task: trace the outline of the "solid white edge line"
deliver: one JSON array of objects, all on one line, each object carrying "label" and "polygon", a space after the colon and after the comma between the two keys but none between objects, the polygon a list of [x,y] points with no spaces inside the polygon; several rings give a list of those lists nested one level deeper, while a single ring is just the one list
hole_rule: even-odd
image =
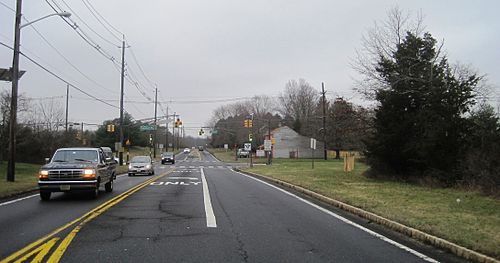
[{"label": "solid white edge line", "polygon": [[34,197],[39,195],[40,194],[35,194],[33,195],[32,195],[24,197],[9,201],[1,203],[0,202],[0,206],[3,206],[18,202],[24,200]]},{"label": "solid white edge line", "polygon": [[333,212],[315,204],[296,195],[278,187],[269,183],[254,177],[245,174],[232,169],[233,172],[237,173],[262,183],[280,191],[299,200],[316,208],[323,212],[336,218],[348,224],[368,233],[369,234],[378,238],[388,243],[408,252],[426,261],[434,263],[440,262],[436,260],[421,253],[410,248],[395,241],[384,236],[364,227],[341,216]]},{"label": "solid white edge line", "polygon": [[206,215],[207,227],[211,228],[215,228],[217,227],[215,215],[213,211],[213,208],[211,202],[210,195],[207,182],[205,177],[203,168],[200,169],[201,175],[203,192],[204,202],[205,211]]}]

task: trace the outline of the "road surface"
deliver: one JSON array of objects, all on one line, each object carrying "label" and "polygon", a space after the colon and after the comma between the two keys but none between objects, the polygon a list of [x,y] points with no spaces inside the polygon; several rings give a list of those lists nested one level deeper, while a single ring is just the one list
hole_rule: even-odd
[{"label": "road surface", "polygon": [[103,192],[97,200],[90,200],[83,196],[63,194],[57,194],[48,202],[41,202],[37,196],[6,204],[0,204],[0,258],[4,258],[4,262],[39,259],[68,262],[300,262],[464,262],[455,257],[412,241],[376,226],[370,227],[368,223],[331,208],[319,205],[255,178],[236,172],[232,168],[241,164],[228,164],[220,162],[207,152],[195,152],[177,155],[176,165],[157,165],[155,169],[156,176],[131,177],[122,176],[117,179],[112,195]]}]

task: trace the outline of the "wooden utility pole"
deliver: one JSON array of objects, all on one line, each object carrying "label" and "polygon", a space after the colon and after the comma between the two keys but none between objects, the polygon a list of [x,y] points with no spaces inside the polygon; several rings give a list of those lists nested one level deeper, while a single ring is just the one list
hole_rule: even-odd
[{"label": "wooden utility pole", "polygon": [[[122,56],[121,77],[121,82],[120,103],[120,125],[119,134],[120,146],[122,146],[123,145],[124,135],[123,127],[124,109],[123,99],[124,95],[124,74],[125,66],[124,62],[125,50],[125,44],[124,37],[123,35],[122,48]],[[117,149],[119,152],[119,166],[123,165],[123,153],[122,149]]]},{"label": "wooden utility pole", "polygon": [[166,136],[165,140],[166,138],[165,144],[166,152],[168,152],[169,143],[168,140],[168,136],[169,138],[168,134],[169,130],[168,132],[168,124],[169,122],[168,117],[169,119],[168,111],[168,107],[167,105],[166,114],[166,125],[165,130]]},{"label": "wooden utility pole", "polygon": [[155,100],[154,117],[154,128],[153,145],[153,158],[156,158],[156,153],[157,135],[157,100],[158,90],[156,86],[155,88]]},{"label": "wooden utility pole", "polygon": [[67,133],[68,129],[68,119],[69,103],[69,84],[67,84],[66,101],[65,118],[65,130]]},{"label": "wooden utility pole", "polygon": [[324,88],[324,84],[322,81],[322,106],[323,110],[322,123],[323,127],[322,128],[323,134],[323,138],[324,156],[324,160],[327,160],[327,150],[326,131],[326,95],[325,97],[326,92]]},{"label": "wooden utility pole", "polygon": [[22,0],[17,0],[16,9],[16,13],[14,35],[14,48],[13,61],[11,70],[12,80],[12,86],[11,101],[10,110],[9,133],[9,154],[7,172],[7,181],[14,182],[15,180],[15,173],[16,151],[16,139],[17,117],[17,103],[18,91],[19,69],[20,38],[20,26],[22,15],[21,11],[22,5]]}]

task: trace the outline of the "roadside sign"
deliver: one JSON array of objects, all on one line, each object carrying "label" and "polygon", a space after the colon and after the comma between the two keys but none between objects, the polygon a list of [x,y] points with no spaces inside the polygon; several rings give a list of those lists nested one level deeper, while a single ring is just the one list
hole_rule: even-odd
[{"label": "roadside sign", "polygon": [[251,147],[252,149],[251,144],[252,143],[245,143],[244,146],[244,150],[247,151],[251,151]]},{"label": "roadside sign", "polygon": [[224,149],[228,150],[226,149],[228,149],[228,144],[224,144]]},{"label": "roadside sign", "polygon": [[316,139],[312,138],[311,137],[310,146],[311,149],[316,149]]},{"label": "roadside sign", "polygon": [[162,144],[158,144],[158,148],[161,149],[165,148],[164,147],[164,145]]},{"label": "roadside sign", "polygon": [[276,144],[276,139],[274,137],[271,139],[272,145],[274,145]]},{"label": "roadside sign", "polygon": [[140,131],[151,131],[155,130],[155,127],[152,125],[141,125],[140,127]]},{"label": "roadside sign", "polygon": [[125,143],[128,147],[131,143],[129,139],[127,139]]},{"label": "roadside sign", "polygon": [[264,150],[267,151],[271,151],[272,149],[272,141],[270,140],[266,140],[268,139],[264,140]]}]

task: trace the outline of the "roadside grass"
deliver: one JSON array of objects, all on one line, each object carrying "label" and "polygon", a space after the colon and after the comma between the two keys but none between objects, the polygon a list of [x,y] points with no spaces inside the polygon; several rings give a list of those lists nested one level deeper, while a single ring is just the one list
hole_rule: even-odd
[{"label": "roadside grass", "polygon": [[14,195],[14,194],[34,189],[36,189],[38,180],[37,175],[41,165],[37,164],[20,163],[16,163],[15,176],[15,182],[8,182],[6,179],[7,163],[8,162],[4,161],[0,163],[0,175],[2,175],[0,181],[0,198],[5,198]]},{"label": "roadside grass", "polygon": [[[206,149],[213,154],[220,160],[224,162],[233,163],[250,163],[250,158],[239,158],[235,159],[235,151],[233,150],[227,150],[219,148],[213,148],[209,149]],[[254,155],[252,160],[254,164],[263,163],[261,164],[267,163],[267,159],[265,158],[256,158]]]},{"label": "roadside grass", "polygon": [[442,238],[479,252],[495,257],[500,259],[500,200],[484,196],[477,192],[470,192],[454,189],[433,188],[401,182],[367,178],[362,175],[368,168],[365,164],[357,162],[354,171],[346,174],[343,170],[343,160],[315,160],[315,169],[311,169],[311,160],[295,160],[275,159],[272,166],[256,166],[252,168],[243,168],[245,170],[282,180],[311,190],[321,194],[363,209]]}]

